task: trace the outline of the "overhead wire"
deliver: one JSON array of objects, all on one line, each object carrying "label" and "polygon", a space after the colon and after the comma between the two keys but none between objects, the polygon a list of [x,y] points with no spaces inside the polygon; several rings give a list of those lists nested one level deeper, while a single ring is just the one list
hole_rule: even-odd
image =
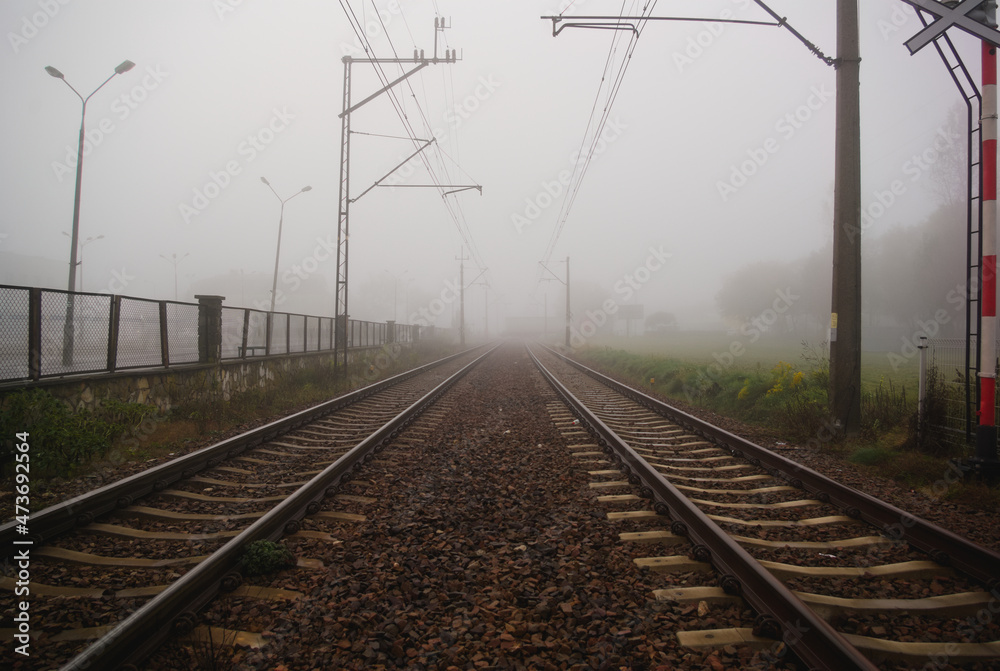
[{"label": "overhead wire", "polygon": [[[397,98],[395,91],[389,87],[389,80],[381,64],[373,59],[374,50],[364,31],[364,24],[360,24],[349,0],[339,0],[358,39],[375,70],[376,75],[387,93],[390,101],[411,141],[415,148],[421,147],[419,141],[402,104]],[[470,254],[482,272],[488,273],[488,268],[483,261],[469,227],[459,198],[454,199],[454,204],[445,196],[442,184],[429,161],[423,152],[419,152],[420,158],[443,200],[446,208]],[[408,79],[407,84],[425,127],[433,135],[433,131]],[[398,55],[376,7],[376,12],[387,40],[397,60]]]},{"label": "overhead wire", "polygon": [[[557,219],[557,223],[543,257],[544,264],[549,261],[574,205],[584,179],[592,161],[602,136],[603,131],[631,59],[631,55],[638,41],[639,33],[630,33],[630,41],[626,48],[626,53],[608,90],[608,96],[599,121],[595,125],[593,115],[604,88],[604,82],[607,76],[607,63],[584,136],[581,146],[586,143],[592,125],[595,131],[590,138],[590,148],[586,153],[580,152],[577,156],[586,156],[582,164],[578,161],[574,166],[574,170]],[[618,45],[614,40],[609,51],[609,62]],[[651,11],[651,5],[647,4],[642,12]],[[640,24],[639,31],[643,28],[645,24]]]},{"label": "overhead wire", "polygon": [[[598,89],[580,148],[587,144],[587,138],[590,137],[589,149],[582,163],[578,160],[573,167],[573,172],[558,215],[555,228],[543,255],[542,264],[549,262],[574,205],[584,178],[589,168],[623,81],[639,38],[647,22],[642,19],[638,24],[636,31],[630,33],[630,40],[625,49],[625,55],[612,82],[608,88],[607,98],[599,120],[594,124],[594,113],[601,98],[609,66],[621,41],[613,38]],[[642,10],[642,16],[650,16],[655,6],[657,0],[648,0]],[[588,136],[592,125],[595,129],[593,136]],[[624,16],[625,3],[623,2],[621,15]],[[615,37],[619,37],[620,31],[616,31]],[[539,282],[542,273],[539,269]],[[584,155],[579,152],[578,157]]]},{"label": "overhead wire", "polygon": [[[461,202],[456,199],[455,210],[444,194],[442,184],[450,182],[450,173],[446,164],[441,156],[437,155],[439,169],[447,177],[444,183],[439,179],[427,156],[421,153],[420,158],[439,191],[458,231],[480,269],[486,267],[479,252],[461,206]],[[427,116],[416,95],[411,82],[408,79],[405,83],[410,92],[411,96],[427,131],[433,135],[434,131]],[[398,60],[398,53],[379,14],[379,20],[394,56]],[[433,150],[436,155],[442,153],[439,143],[435,143]],[[412,40],[412,34],[401,8],[400,12],[403,17],[409,34]]]},{"label": "overhead wire", "polygon": [[[582,181],[582,175],[579,171],[579,158],[585,155],[584,151],[594,120],[594,116],[603,93],[605,83],[614,60],[614,56],[622,37],[620,32],[615,32],[612,37],[605,63],[587,122],[578,151],[574,154],[578,159],[574,161],[573,170],[569,184],[556,219],[556,226],[543,254],[542,263],[543,267],[550,259],[573,201],[570,197],[570,193],[575,193],[578,188],[578,181]],[[625,0],[623,0],[619,15],[625,15]],[[541,269],[539,269],[539,282],[541,275]],[[599,138],[599,131],[594,135]]]},{"label": "overhead wire", "polygon": [[[394,91],[389,87],[389,80],[383,69],[382,64],[377,62],[372,57],[371,63],[381,84],[385,87],[391,103],[395,109],[404,127],[410,135],[414,146],[418,147],[418,141],[414,136],[412,127],[404,110],[395,95]],[[363,47],[366,54],[372,54],[374,50],[364,30],[364,25],[360,23],[349,0],[339,0],[339,1]]]},{"label": "overhead wire", "polygon": [[[460,235],[481,269],[485,267],[462,211],[460,202],[456,205],[458,212],[444,195],[442,183],[427,157],[421,152],[419,156],[432,180],[436,184],[448,211]],[[389,80],[381,63],[371,62],[379,80],[385,88],[390,101],[415,148],[421,147],[419,141],[403,105],[398,98],[395,91],[389,88]],[[348,0],[339,0],[342,7],[365,53],[373,60],[374,49],[364,30],[364,24],[360,23],[356,13]],[[433,132],[409,82],[406,82],[426,128]],[[380,15],[378,17],[387,40],[396,58],[398,59],[395,48]],[[443,162],[439,157],[439,162]]]}]

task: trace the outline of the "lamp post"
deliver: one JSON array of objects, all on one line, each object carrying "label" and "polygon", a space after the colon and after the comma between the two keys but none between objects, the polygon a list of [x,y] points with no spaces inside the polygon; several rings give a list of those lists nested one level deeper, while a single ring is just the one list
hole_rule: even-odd
[{"label": "lamp post", "polygon": [[189,255],[189,251],[179,258],[176,253],[173,253],[170,258],[163,254],[158,255],[174,265],[174,300],[177,301],[178,297],[177,270],[178,264]]},{"label": "lamp post", "polygon": [[305,186],[299,191],[285,199],[282,199],[273,188],[265,177],[261,176],[261,181],[270,188],[281,204],[279,219],[279,226],[276,250],[276,254],[274,274],[271,297],[270,310],[273,314],[275,308],[276,288],[278,273],[280,253],[280,248],[283,220],[283,211],[285,203],[300,194],[311,190],[311,186]]},{"label": "lamp post", "polygon": [[62,80],[82,101],[81,124],[79,133],[74,208],[71,241],[71,253],[68,284],[67,313],[64,332],[63,365],[72,365],[74,344],[74,313],[75,303],[72,293],[76,288],[76,277],[77,255],[79,235],[79,219],[81,196],[83,153],[84,153],[86,105],[91,97],[116,75],[122,74],[132,69],[135,64],[129,60],[125,60],[115,68],[114,72],[105,81],[86,97],[82,95],[66,80],[64,75],[57,69],[51,66],[46,66],[45,70],[50,76]]},{"label": "lamp post", "polygon": [[[103,234],[95,237],[91,236],[79,243],[79,252],[77,264],[80,276],[80,290],[85,292],[85,288],[83,276],[83,248],[89,243],[105,238]],[[71,237],[69,233],[62,231],[63,236]]]}]

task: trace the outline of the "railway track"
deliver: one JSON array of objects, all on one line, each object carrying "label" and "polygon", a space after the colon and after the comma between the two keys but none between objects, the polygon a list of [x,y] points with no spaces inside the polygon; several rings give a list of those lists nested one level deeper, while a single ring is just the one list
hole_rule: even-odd
[{"label": "railway track", "polygon": [[[434,408],[353,475],[352,492],[376,502],[357,508],[366,518],[337,529],[339,543],[322,546],[308,539],[289,539],[295,554],[322,557],[324,569],[293,568],[247,580],[248,590],[293,590],[302,596],[284,603],[250,604],[244,599],[216,600],[204,618],[219,628],[263,630],[265,641],[261,648],[221,651],[216,668],[306,670],[320,668],[362,670],[375,668],[426,669],[464,668],[599,669],[703,668],[701,651],[680,651],[672,633],[686,617],[675,607],[649,599],[648,573],[637,570],[587,487],[587,478],[544,408],[560,401],[532,364],[522,344],[507,345],[452,388]],[[205,668],[210,649],[171,642],[149,660],[151,671],[192,667]]]},{"label": "railway track", "polygon": [[[282,420],[134,479],[147,498],[131,498],[123,488],[32,517],[32,605],[44,607],[45,658],[17,668],[230,668],[216,662],[231,655],[236,669],[492,667],[565,668],[767,668],[800,658],[812,668],[873,668],[990,668],[996,657],[997,625],[969,625],[999,602],[988,590],[998,556],[877,502],[856,502],[839,485],[617,384],[613,390],[593,372],[535,348],[547,375],[536,370],[526,349],[511,344],[489,359],[467,355]],[[240,579],[237,547],[257,538],[284,537],[299,564],[275,574]],[[947,565],[926,559],[936,537],[949,541]],[[43,584],[68,586],[70,596],[42,596]],[[170,642],[139,663],[161,640]],[[481,360],[475,374],[460,376]]]},{"label": "railway track", "polygon": [[[0,538],[9,554],[27,549],[32,559],[29,590],[33,620],[40,628],[43,613],[47,638],[46,655],[18,668],[106,669],[132,668],[171,635],[188,635],[198,622],[197,612],[219,593],[236,591],[241,584],[240,557],[250,542],[293,536],[334,541],[328,532],[303,527],[303,517],[310,516],[333,522],[352,519],[352,513],[322,510],[325,498],[349,504],[357,498],[339,492],[351,474],[409,425],[457,381],[490,354],[492,350],[454,355],[316,406],[31,515],[29,537],[20,536],[14,522],[0,526]],[[13,613],[17,581],[17,574],[2,578],[2,606]],[[13,630],[6,630],[4,639],[13,640]]]},{"label": "railway track", "polygon": [[[607,492],[602,501],[632,509],[609,514],[614,519],[647,520],[657,528],[622,535],[623,540],[652,543],[663,549],[693,543],[690,557],[673,555],[636,558],[637,565],[655,571],[692,570],[692,562],[716,569],[718,584],[657,591],[657,598],[700,604],[718,604],[743,599],[759,614],[753,628],[680,632],[678,636],[685,645],[711,647],[748,643],[768,647],[780,640],[812,668],[876,668],[872,660],[918,668],[945,668],[948,664],[977,663],[988,669],[1000,658],[1000,634],[995,615],[1000,612],[1000,555],[684,413],[549,350],[535,349],[531,356],[577,419],[562,414],[562,427],[577,438],[576,454],[583,459],[613,459],[618,469],[595,469],[593,486]],[[626,488],[638,493],[616,493]]]}]

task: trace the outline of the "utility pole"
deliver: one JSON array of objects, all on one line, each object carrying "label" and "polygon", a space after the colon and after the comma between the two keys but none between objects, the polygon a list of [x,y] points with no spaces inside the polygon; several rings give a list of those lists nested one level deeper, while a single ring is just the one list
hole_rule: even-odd
[{"label": "utility pole", "polygon": [[485,339],[488,343],[489,339],[488,312],[489,305],[488,300],[488,291],[489,285],[488,281],[484,279],[482,282],[477,282],[474,284],[480,285],[484,287],[484,331]]},{"label": "utility pole", "polygon": [[830,374],[829,405],[836,433],[840,436],[855,436],[860,430],[861,372],[861,212],[860,121],[860,62],[857,0],[837,0],[837,39],[835,183],[832,302],[830,330]]},{"label": "utility pole", "polygon": [[[350,56],[343,57],[344,71],[343,106],[339,117],[342,121],[340,173],[338,204],[338,211],[335,325],[335,364],[345,375],[347,368],[348,301],[348,252],[350,235],[349,226],[350,205],[376,186],[384,186],[381,182],[410,159],[432,144],[433,140],[422,140],[424,144],[360,195],[352,198],[350,194],[350,161],[351,113],[394,87],[429,65],[442,63],[449,64],[457,62],[456,50],[445,49],[443,58],[437,55],[438,33],[447,27],[443,18],[435,18],[434,55],[427,58],[422,50],[414,50],[413,58],[354,58]],[[391,81],[386,81],[379,90],[356,103],[352,103],[351,85],[352,67],[355,63],[371,64],[381,71],[381,64],[403,65],[412,64],[416,66]],[[422,187],[463,189],[476,188],[482,190],[480,186],[431,184],[433,185],[409,185]],[[416,145],[421,139],[411,138]]]},{"label": "utility pole", "polygon": [[[551,278],[564,284],[566,289],[565,331],[565,347],[570,348],[571,332],[570,286],[570,258],[567,256],[565,260],[566,266],[566,275],[564,280],[555,275],[542,261],[538,264],[553,277]],[[547,327],[547,301],[546,303],[546,329]]]},{"label": "utility pole", "polygon": [[464,298],[465,291],[464,274],[464,261],[470,259],[464,255],[466,254],[463,246],[461,255],[455,258],[460,261],[460,322],[459,326],[460,340],[460,345],[464,347],[466,342],[465,335],[465,313],[464,309],[465,305]]},{"label": "utility pole", "polygon": [[570,258],[568,255],[565,260],[566,264],[566,278],[565,282],[566,294],[566,315],[565,338],[565,347],[569,348],[570,344],[571,307],[570,298]]}]

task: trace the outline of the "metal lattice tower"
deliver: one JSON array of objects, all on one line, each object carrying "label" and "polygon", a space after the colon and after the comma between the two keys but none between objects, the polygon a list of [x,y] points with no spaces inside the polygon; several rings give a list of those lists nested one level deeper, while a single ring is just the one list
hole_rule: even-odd
[{"label": "metal lattice tower", "polygon": [[[444,19],[435,18],[435,43],[433,57],[425,57],[423,50],[415,50],[412,58],[354,58],[346,55],[343,59],[344,66],[343,111],[339,116],[342,122],[340,175],[338,202],[337,261],[335,320],[335,364],[342,372],[346,372],[348,337],[348,282],[350,223],[350,205],[360,197],[352,198],[350,194],[350,159],[351,113],[429,65],[457,62],[456,51],[446,49],[443,57],[437,57],[437,33],[446,28]],[[414,64],[414,67],[359,102],[352,104],[352,66],[356,63],[370,64],[380,69],[381,64]],[[425,145],[412,154],[410,158],[431,143],[424,140]],[[428,186],[439,188],[446,185],[433,184]],[[392,174],[402,163],[388,173]],[[373,186],[380,186],[379,179]],[[416,138],[410,138],[415,142],[421,142]]]}]

